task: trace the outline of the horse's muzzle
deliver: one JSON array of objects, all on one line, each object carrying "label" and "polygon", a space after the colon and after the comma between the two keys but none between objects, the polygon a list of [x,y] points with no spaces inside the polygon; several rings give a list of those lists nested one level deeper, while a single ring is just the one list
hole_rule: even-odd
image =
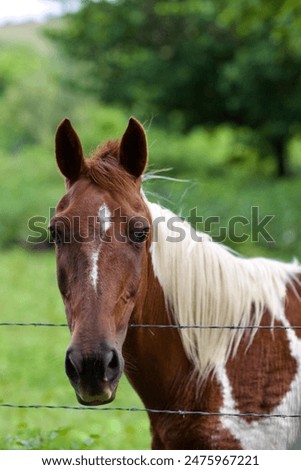
[{"label": "horse's muzzle", "polygon": [[65,364],[65,370],[71,384],[75,390],[78,401],[82,404],[88,406],[93,406],[100,405],[111,402],[115,397],[116,389],[121,375],[123,371],[123,366],[124,362],[122,357],[116,349],[106,344],[102,344],[95,354],[84,356],[77,346],[70,346],[66,353]]}]

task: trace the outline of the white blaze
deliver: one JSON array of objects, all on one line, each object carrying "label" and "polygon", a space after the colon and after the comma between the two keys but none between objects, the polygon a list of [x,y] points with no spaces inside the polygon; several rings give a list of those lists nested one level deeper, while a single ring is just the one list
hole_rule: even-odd
[{"label": "white blaze", "polygon": [[93,286],[95,290],[97,289],[98,273],[98,262],[100,250],[100,246],[98,249],[93,251],[91,257],[91,272],[90,277],[91,275],[91,281]]}]

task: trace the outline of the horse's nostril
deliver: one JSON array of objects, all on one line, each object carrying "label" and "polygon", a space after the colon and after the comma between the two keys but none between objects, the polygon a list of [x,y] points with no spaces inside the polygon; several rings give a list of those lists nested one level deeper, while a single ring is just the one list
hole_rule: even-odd
[{"label": "horse's nostril", "polygon": [[106,382],[114,381],[118,376],[120,372],[120,362],[117,351],[114,349],[104,348],[106,349],[103,349],[100,357],[101,359],[100,363],[102,371],[103,371],[103,380]]},{"label": "horse's nostril", "polygon": [[107,370],[107,374],[108,378],[112,380],[113,379],[119,374],[120,368],[120,363],[117,351],[113,349],[113,350],[110,351],[108,359]]},{"label": "horse's nostril", "polygon": [[69,350],[66,352],[65,363],[65,370],[67,375],[72,382],[77,382],[79,379],[80,373],[82,368],[81,364],[82,362],[81,355],[73,350]]}]

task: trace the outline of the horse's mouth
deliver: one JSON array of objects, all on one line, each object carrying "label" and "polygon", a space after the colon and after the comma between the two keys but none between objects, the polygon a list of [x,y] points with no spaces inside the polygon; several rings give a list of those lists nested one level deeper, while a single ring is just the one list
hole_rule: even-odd
[{"label": "horse's mouth", "polygon": [[95,396],[91,396],[76,392],[76,396],[78,401],[81,405],[88,406],[98,406],[107,404],[111,402],[115,399],[115,391],[116,390],[112,391],[108,389]]}]

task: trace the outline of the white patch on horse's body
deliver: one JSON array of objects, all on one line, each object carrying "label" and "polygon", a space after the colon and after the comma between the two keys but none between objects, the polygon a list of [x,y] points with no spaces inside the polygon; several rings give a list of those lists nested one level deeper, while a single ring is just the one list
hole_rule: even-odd
[{"label": "white patch on horse's body", "polygon": [[[219,326],[221,328],[209,329],[180,329],[184,349],[203,378],[211,371],[216,371],[236,352],[245,331],[243,327],[260,324],[265,308],[274,314],[271,323],[278,318],[283,318],[286,287],[301,271],[301,266],[296,263],[283,263],[262,258],[247,259],[237,256],[226,247],[215,242],[206,234],[196,232],[188,223],[177,218],[177,228],[172,231],[176,224],[169,222],[176,216],[168,210],[146,200],[153,221],[160,221],[155,223],[151,252],[153,269],[161,285],[167,302],[173,314],[175,321],[183,325]],[[238,329],[222,328],[233,325],[242,327]],[[250,335],[250,343],[256,332],[255,328]],[[181,241],[178,237],[179,226],[182,231]]]},{"label": "white patch on horse's body", "polygon": [[96,291],[97,288],[98,276],[98,263],[100,251],[101,248],[99,246],[97,249],[92,251],[91,258],[91,267],[90,276],[92,285]]},{"label": "white patch on horse's body", "polygon": [[110,228],[111,226],[111,212],[107,205],[108,204],[103,203],[100,207],[98,213],[99,219],[102,229],[102,231],[106,234]]},{"label": "white patch on horse's body", "polygon": [[[248,422],[242,417],[234,416],[221,416],[221,425],[228,430],[240,443],[242,448],[251,450],[280,449],[285,449],[292,445],[298,437],[298,429],[299,422],[298,418],[289,417],[283,418],[280,416],[296,415],[300,414],[301,404],[300,388],[301,382],[301,342],[293,329],[289,329],[287,332],[291,353],[296,360],[297,364],[297,372],[292,382],[288,391],[284,396],[280,404],[274,408],[271,414],[276,415],[281,415],[278,417],[264,417],[256,421]],[[233,395],[233,391],[224,366],[222,366],[216,372],[216,376],[222,386],[223,396],[223,406],[219,411],[223,414],[239,414],[239,410],[236,405]],[[283,323],[286,327],[290,326],[287,320],[283,318]]]}]

